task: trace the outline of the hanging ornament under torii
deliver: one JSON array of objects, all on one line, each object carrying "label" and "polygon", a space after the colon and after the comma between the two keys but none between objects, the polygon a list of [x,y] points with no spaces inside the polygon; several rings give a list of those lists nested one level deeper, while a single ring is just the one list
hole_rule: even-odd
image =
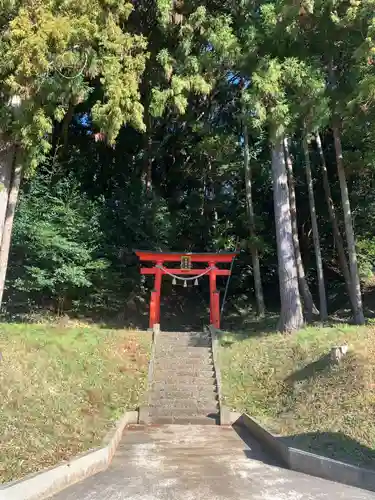
[{"label": "hanging ornament under torii", "polygon": [[[177,283],[176,277],[173,277],[172,281],[172,285],[174,285],[174,287]],[[184,282],[183,287],[186,288],[187,286],[187,281],[189,280],[185,279],[182,281]],[[194,286],[198,286],[198,278],[195,278],[194,281]]]}]

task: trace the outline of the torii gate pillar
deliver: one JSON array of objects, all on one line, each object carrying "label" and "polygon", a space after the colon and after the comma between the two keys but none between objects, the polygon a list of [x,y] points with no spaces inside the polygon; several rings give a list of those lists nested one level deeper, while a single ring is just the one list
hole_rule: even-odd
[{"label": "torii gate pillar", "polygon": [[[177,276],[186,276],[187,279],[204,274],[209,275],[210,291],[210,324],[220,329],[220,294],[216,287],[216,276],[230,276],[231,270],[219,268],[215,264],[231,263],[237,254],[236,252],[226,253],[190,253],[168,252],[158,252],[138,251],[137,249],[136,254],[143,263],[144,261],[154,263],[154,267],[141,268],[141,275],[155,275],[154,288],[151,293],[150,303],[149,326],[151,329],[156,324],[160,324],[160,303],[162,276],[166,274],[171,274]],[[180,268],[168,268],[164,266],[164,262],[180,262]],[[208,263],[208,267],[204,268],[197,268],[193,269],[190,264],[194,262],[199,263]]]}]

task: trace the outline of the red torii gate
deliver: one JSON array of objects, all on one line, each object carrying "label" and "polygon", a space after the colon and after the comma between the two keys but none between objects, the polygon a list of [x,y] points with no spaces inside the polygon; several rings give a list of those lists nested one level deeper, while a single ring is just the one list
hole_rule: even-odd
[{"label": "red torii gate", "polygon": [[[196,279],[206,274],[209,276],[210,290],[210,324],[214,325],[216,328],[220,328],[220,305],[219,292],[216,287],[216,276],[229,276],[232,272],[228,269],[219,269],[215,264],[231,263],[237,254],[237,252],[225,253],[194,253],[172,252],[164,252],[144,251],[136,250],[135,252],[141,262],[150,262],[155,263],[153,267],[141,268],[141,275],[155,275],[154,288],[151,293],[150,305],[149,326],[151,328],[156,324],[160,323],[160,298],[162,279],[162,275],[181,276],[186,276],[186,280]],[[164,262],[180,262],[180,268],[168,268],[164,266]],[[191,262],[202,263],[207,263],[209,267],[197,269],[191,267]]]}]

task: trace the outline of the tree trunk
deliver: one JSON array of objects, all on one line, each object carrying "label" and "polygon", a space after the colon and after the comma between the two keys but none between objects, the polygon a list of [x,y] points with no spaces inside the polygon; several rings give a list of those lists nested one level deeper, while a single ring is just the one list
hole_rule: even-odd
[{"label": "tree trunk", "polygon": [[152,120],[151,116],[149,112],[149,106],[150,104],[147,98],[144,109],[144,120],[146,128],[144,135],[144,147],[143,152],[144,152],[142,177],[146,193],[151,194],[152,188],[152,129],[151,131],[152,124]]},{"label": "tree trunk", "polygon": [[202,217],[203,217],[205,213],[206,197],[206,174],[204,171],[203,175],[202,184],[202,199],[200,212]]},{"label": "tree trunk", "polygon": [[325,287],[321,251],[319,237],[319,233],[316,214],[312,177],[310,164],[309,151],[307,136],[304,134],[303,142],[303,146],[305,158],[305,163],[310,209],[313,238],[316,261],[318,279],[320,304],[320,316],[322,321],[326,320],[328,316],[327,307],[327,303]]},{"label": "tree trunk", "polygon": [[352,295],[354,302],[354,320],[356,324],[364,324],[365,320],[363,310],[360,283],[358,269],[355,239],[352,220],[350,203],[344,166],[340,133],[336,116],[333,121],[333,131],[337,165],[341,194],[343,209],[349,260],[349,265],[351,280]]},{"label": "tree trunk", "polygon": [[314,304],[312,296],[306,278],[301,254],[298,234],[297,215],[295,190],[295,186],[292,161],[289,150],[288,139],[284,138],[284,146],[286,162],[286,166],[288,179],[289,196],[291,219],[293,243],[298,275],[299,289],[302,297],[305,310],[305,315],[308,322],[311,322],[313,318],[313,314],[319,314],[319,312]]},{"label": "tree trunk", "polygon": [[14,155],[14,149],[12,145],[7,141],[0,138],[0,243],[1,243],[8,201],[10,186],[12,170]]},{"label": "tree trunk", "polygon": [[0,307],[1,309],[3,295],[5,286],[5,281],[8,262],[14,216],[18,199],[19,191],[22,175],[22,156],[20,151],[16,151],[15,165],[10,188],[8,203],[5,219],[4,227],[0,249]]},{"label": "tree trunk", "polygon": [[323,185],[325,197],[328,208],[329,216],[332,226],[334,242],[337,250],[340,267],[344,277],[345,282],[348,292],[352,308],[354,315],[355,311],[355,300],[353,299],[350,273],[344,247],[344,242],[341,235],[336,215],[335,207],[332,199],[328,175],[320,135],[321,134],[317,133],[315,135],[316,143],[320,157],[323,181]]},{"label": "tree trunk", "polygon": [[260,316],[264,316],[265,310],[264,300],[261,276],[259,256],[256,242],[255,221],[252,197],[252,192],[251,169],[249,155],[248,132],[245,120],[243,120],[244,157],[245,183],[247,210],[249,222],[249,229],[251,241],[251,249],[253,269],[255,293],[257,305],[257,311]]},{"label": "tree trunk", "polygon": [[219,218],[217,209],[216,204],[216,197],[214,177],[212,170],[212,158],[210,155],[206,155],[207,167],[208,168],[207,173],[208,195],[208,202],[207,207],[209,212],[207,215],[208,222],[207,223],[209,228],[210,228],[208,232],[210,239],[216,241],[219,236],[218,229],[218,224]]},{"label": "tree trunk", "polygon": [[278,328],[282,331],[291,331],[299,329],[303,326],[303,317],[300,298],[298,282],[298,278],[292,232],[292,227],[290,207],[287,178],[283,146],[283,141],[281,137],[276,137],[272,152],[273,193],[277,244],[281,309],[279,324]]}]

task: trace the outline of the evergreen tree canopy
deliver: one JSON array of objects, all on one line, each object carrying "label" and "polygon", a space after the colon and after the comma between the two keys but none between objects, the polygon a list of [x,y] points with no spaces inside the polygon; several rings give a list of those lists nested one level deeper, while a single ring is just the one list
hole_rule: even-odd
[{"label": "evergreen tree canopy", "polygon": [[[317,304],[319,265],[315,260],[316,246],[312,233],[315,218],[308,200],[313,198],[330,312],[341,306],[339,289],[346,284],[349,291],[345,305],[358,303],[357,260],[362,287],[371,284],[375,254],[374,141],[375,90],[375,1],[281,0],[277,2],[168,0],[45,0],[0,0],[0,194],[0,221],[1,263],[8,259],[7,236],[12,229],[11,187],[17,201],[16,170],[19,164],[22,180],[9,260],[5,307],[27,304],[48,304],[73,310],[106,307],[116,310],[135,293],[143,297],[146,285],[140,281],[133,249],[200,251],[242,248],[231,286],[234,304],[245,294],[249,308],[254,301],[254,256],[258,259],[267,308],[279,307],[277,286],[284,257],[277,250],[278,238],[293,227],[278,218],[274,203],[281,203],[285,214],[296,219],[297,235],[306,281]],[[278,200],[278,181],[285,178],[284,188],[292,183],[286,178],[285,161],[291,161],[295,190],[295,215],[290,193]],[[291,250],[293,269],[296,250]]]}]

